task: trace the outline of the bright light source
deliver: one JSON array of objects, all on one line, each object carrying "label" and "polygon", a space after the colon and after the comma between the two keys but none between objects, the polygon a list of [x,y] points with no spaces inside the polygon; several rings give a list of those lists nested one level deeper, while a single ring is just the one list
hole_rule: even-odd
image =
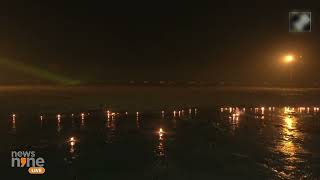
[{"label": "bright light source", "polygon": [[285,62],[290,63],[293,61],[294,61],[294,56],[292,55],[286,55],[284,58]]},{"label": "bright light source", "polygon": [[159,130],[159,133],[164,133],[163,129],[161,127]]},{"label": "bright light source", "polygon": [[165,132],[164,132],[162,128],[160,128],[158,133],[159,135],[159,140],[163,140],[163,136]]}]

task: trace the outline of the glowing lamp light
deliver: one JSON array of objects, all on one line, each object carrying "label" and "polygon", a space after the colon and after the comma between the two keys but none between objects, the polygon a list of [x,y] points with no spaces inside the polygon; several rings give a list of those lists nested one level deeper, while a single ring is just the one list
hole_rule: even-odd
[{"label": "glowing lamp light", "polygon": [[159,130],[159,133],[164,133],[163,129],[161,127]]},{"label": "glowing lamp light", "polygon": [[165,132],[164,132],[162,128],[160,128],[158,133],[159,135],[159,140],[163,140],[163,136]]},{"label": "glowing lamp light", "polygon": [[13,114],[12,117],[15,118],[16,116],[16,114]]},{"label": "glowing lamp light", "polygon": [[70,137],[69,142],[74,142],[75,144],[76,140],[75,137]]},{"label": "glowing lamp light", "polygon": [[293,114],[295,113],[295,109],[294,108],[286,107],[285,106],[284,113],[286,114],[290,114],[288,115]]},{"label": "glowing lamp light", "polygon": [[285,62],[290,63],[294,61],[294,56],[292,55],[286,55],[284,58]]},{"label": "glowing lamp light", "polygon": [[238,112],[234,113],[233,112],[232,117],[239,117],[240,115],[240,113]]}]

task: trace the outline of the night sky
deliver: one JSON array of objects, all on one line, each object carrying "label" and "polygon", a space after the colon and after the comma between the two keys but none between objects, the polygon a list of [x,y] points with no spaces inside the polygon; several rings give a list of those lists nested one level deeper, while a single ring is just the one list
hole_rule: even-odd
[{"label": "night sky", "polygon": [[[313,3],[274,0],[268,1],[258,1],[254,2],[236,1],[211,2],[201,3],[199,1],[174,3],[169,1],[124,1],[97,3],[80,1],[67,4],[51,3],[44,1],[33,4],[28,1],[1,5],[0,54],[0,83],[17,82],[31,82],[35,80],[52,81],[52,76],[84,82],[144,80],[154,81],[165,80],[177,80],[186,81],[193,80],[216,81],[257,82],[279,82],[287,80],[288,68],[279,61],[281,55],[291,52],[304,57],[295,66],[296,81],[307,81],[314,82],[319,78],[320,56],[320,23],[319,19],[320,7],[319,1],[314,0]],[[312,11],[312,33],[288,33],[288,12],[295,9]]]}]

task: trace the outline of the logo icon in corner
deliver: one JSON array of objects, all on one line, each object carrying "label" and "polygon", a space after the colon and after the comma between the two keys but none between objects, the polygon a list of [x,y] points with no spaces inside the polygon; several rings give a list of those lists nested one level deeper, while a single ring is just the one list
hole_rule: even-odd
[{"label": "logo icon in corner", "polygon": [[289,31],[292,32],[311,32],[311,12],[295,11],[291,12],[289,12]]},{"label": "logo icon in corner", "polygon": [[11,151],[11,167],[16,168],[28,168],[28,172],[31,174],[43,174],[45,173],[45,169],[44,166],[45,162],[44,158],[40,157],[36,157],[36,155],[35,151]]}]

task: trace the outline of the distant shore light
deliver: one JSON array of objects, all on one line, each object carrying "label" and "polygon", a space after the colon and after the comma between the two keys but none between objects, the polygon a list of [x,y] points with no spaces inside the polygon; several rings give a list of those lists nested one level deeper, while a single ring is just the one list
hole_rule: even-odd
[{"label": "distant shore light", "polygon": [[286,55],[284,58],[285,62],[290,63],[293,61],[294,61],[294,56],[292,55]]}]

